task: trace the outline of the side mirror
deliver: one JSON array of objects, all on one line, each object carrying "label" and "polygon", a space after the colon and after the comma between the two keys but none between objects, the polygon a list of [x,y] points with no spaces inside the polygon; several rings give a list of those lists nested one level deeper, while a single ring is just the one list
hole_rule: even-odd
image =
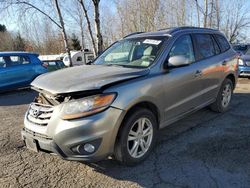
[{"label": "side mirror", "polygon": [[167,63],[168,67],[176,67],[185,66],[190,64],[190,60],[184,56],[182,55],[177,55],[179,56],[174,56],[169,58]]}]

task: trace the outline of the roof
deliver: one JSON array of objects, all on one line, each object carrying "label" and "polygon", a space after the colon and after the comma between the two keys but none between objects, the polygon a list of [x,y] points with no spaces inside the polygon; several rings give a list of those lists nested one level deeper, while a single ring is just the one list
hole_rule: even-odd
[{"label": "roof", "polygon": [[20,51],[0,51],[0,55],[37,55],[38,57],[39,54],[34,52],[30,52]]},{"label": "roof", "polygon": [[184,27],[178,27],[166,28],[153,32],[138,32],[132,33],[124,37],[125,38],[145,37],[154,36],[171,36],[179,32],[189,31],[202,32],[210,32],[219,33],[219,30],[208,28],[196,27],[192,27],[186,26]]}]

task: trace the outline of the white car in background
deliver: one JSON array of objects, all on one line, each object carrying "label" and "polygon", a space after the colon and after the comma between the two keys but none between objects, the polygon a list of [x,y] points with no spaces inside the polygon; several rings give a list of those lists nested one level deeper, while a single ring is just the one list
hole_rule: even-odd
[{"label": "white car in background", "polygon": [[[73,66],[77,66],[86,64],[94,59],[94,56],[92,52],[88,51],[71,51],[71,57]],[[70,64],[69,59],[67,54],[65,57],[64,55],[63,61],[65,65],[65,66],[69,66]]]},{"label": "white car in background", "polygon": [[[71,57],[73,65],[73,66],[77,66],[86,64],[94,59],[94,54],[92,52],[88,50],[83,50],[85,51],[71,51]],[[48,55],[40,55],[39,58],[42,61],[58,60],[62,60],[65,66],[70,66],[68,55],[65,53],[60,53],[62,54]]]}]

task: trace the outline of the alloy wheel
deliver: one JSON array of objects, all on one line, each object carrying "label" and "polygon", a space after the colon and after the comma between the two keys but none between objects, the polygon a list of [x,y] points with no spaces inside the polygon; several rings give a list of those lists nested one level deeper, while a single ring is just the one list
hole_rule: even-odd
[{"label": "alloy wheel", "polygon": [[230,84],[226,84],[223,89],[222,94],[222,106],[225,108],[228,106],[231,100],[232,94],[232,89]]},{"label": "alloy wheel", "polygon": [[130,155],[134,158],[139,158],[146,154],[151,145],[153,136],[153,128],[152,124],[148,118],[142,117],[144,118],[139,118],[132,126],[129,132],[127,142],[127,148]]}]

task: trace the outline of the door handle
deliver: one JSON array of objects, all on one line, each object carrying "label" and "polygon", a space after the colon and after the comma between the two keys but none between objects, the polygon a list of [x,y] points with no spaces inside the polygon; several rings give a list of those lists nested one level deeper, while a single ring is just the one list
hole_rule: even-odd
[{"label": "door handle", "polygon": [[197,70],[195,74],[195,78],[196,77],[202,76],[202,71],[201,70]]}]

